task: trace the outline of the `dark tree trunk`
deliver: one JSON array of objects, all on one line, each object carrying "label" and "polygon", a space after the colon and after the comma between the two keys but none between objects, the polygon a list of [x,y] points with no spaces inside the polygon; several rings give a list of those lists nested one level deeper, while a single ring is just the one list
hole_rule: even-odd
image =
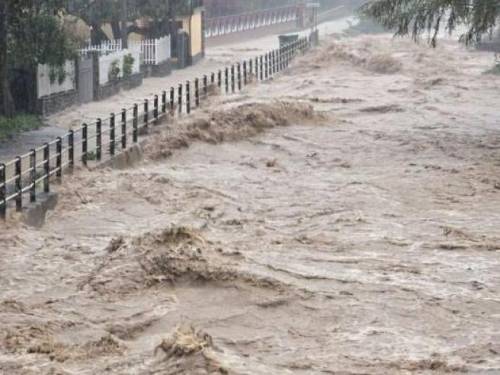
[{"label": "dark tree trunk", "polygon": [[127,47],[128,49],[128,34],[127,30],[128,22],[128,4],[127,0],[122,0],[122,2],[120,10],[121,15],[120,13],[121,22],[120,29],[121,33],[120,37],[122,41],[122,48],[126,49]]},{"label": "dark tree trunk", "polygon": [[118,18],[114,18],[111,22],[111,26],[113,37],[114,40],[118,40],[122,38],[120,23],[120,21]]},{"label": "dark tree trunk", "polygon": [[0,115],[2,115],[10,117],[14,115],[15,109],[10,91],[8,79],[8,65],[7,42],[7,30],[9,9],[8,6],[7,1],[3,0],[0,3]]},{"label": "dark tree trunk", "polygon": [[93,45],[97,45],[105,41],[109,40],[106,34],[102,31],[101,26],[100,24],[92,24],[91,39],[91,44]]}]

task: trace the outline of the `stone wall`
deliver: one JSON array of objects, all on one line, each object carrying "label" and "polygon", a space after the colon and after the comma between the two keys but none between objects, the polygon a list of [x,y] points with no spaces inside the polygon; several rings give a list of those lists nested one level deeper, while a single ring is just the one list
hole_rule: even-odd
[{"label": "stone wall", "polygon": [[78,103],[78,92],[75,90],[68,91],[57,93],[47,96],[42,97],[38,99],[37,108],[37,112],[43,116],[48,116],[55,113],[63,110],[68,107],[69,107]]},{"label": "stone wall", "polygon": [[168,60],[158,65],[147,65],[143,66],[143,72],[145,77],[164,77],[170,75],[172,71],[173,67],[173,63],[172,59],[168,59]]},{"label": "stone wall", "polygon": [[95,95],[94,100],[99,101],[107,98],[117,94],[122,90],[130,90],[139,86],[142,85],[144,75],[142,73],[138,73],[122,79],[107,83],[103,85],[98,86],[97,90],[95,90]]}]

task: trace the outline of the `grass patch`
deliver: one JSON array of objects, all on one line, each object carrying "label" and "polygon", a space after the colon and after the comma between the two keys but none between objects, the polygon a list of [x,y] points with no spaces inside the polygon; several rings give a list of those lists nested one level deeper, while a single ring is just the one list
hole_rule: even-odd
[{"label": "grass patch", "polygon": [[22,132],[32,130],[39,129],[43,124],[41,120],[38,116],[27,114],[21,114],[15,116],[11,118],[1,117],[0,115],[0,141],[10,138],[14,135]]}]

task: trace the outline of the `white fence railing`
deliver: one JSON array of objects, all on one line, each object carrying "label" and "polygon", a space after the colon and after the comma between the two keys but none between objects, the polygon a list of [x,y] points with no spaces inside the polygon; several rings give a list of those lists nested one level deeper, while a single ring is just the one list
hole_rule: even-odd
[{"label": "white fence railing", "polygon": [[114,67],[118,68],[116,78],[122,78],[124,71],[124,60],[126,56],[130,55],[134,60],[132,67],[132,74],[140,73],[140,68],[141,54],[139,49],[131,47],[133,48],[118,51],[105,55],[99,56],[99,84],[102,86],[109,82],[113,78],[111,73],[113,68]]},{"label": "white fence railing", "polygon": [[289,6],[287,7],[277,8],[258,11],[237,15],[225,16],[206,19],[205,24],[205,37],[209,38],[243,31],[250,30],[277,24],[286,23],[298,20],[300,12],[298,6]]},{"label": "white fence railing", "polygon": [[136,48],[140,48],[143,59],[143,64],[148,65],[158,65],[163,62],[167,61],[171,56],[171,39],[169,35],[168,35],[161,38],[144,40],[140,42],[135,43],[131,44],[138,47]]},{"label": "white fence railing", "polygon": [[37,74],[37,96],[40,98],[57,93],[68,91],[75,89],[75,65],[73,61],[67,61],[62,67],[52,67],[48,65],[38,65]]},{"label": "white fence railing", "polygon": [[122,50],[122,40],[112,40],[103,42],[99,45],[90,45],[86,48],[80,49],[80,53],[82,56],[85,55],[90,52],[99,52],[100,55],[104,55],[118,51]]},{"label": "white fence railing", "polygon": [[[141,55],[141,60],[143,64],[150,65],[157,65],[168,60],[171,56],[171,39],[169,35],[156,39],[149,39],[138,42],[130,42],[128,50],[139,50]],[[123,50],[121,40],[110,40],[112,41],[107,41],[95,46],[89,46],[80,50],[80,54],[83,56],[91,52],[98,52],[100,56],[108,55]]]}]

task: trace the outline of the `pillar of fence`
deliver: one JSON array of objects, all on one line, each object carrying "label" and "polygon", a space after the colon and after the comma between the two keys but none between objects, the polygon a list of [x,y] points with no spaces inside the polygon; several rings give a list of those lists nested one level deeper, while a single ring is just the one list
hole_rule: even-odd
[{"label": "pillar of fence", "polygon": [[203,78],[203,94],[205,98],[207,97],[208,93],[208,79],[207,75],[204,75]]},{"label": "pillar of fence", "polygon": [[198,108],[200,104],[199,86],[199,79],[197,78],[195,78],[194,85],[194,89],[195,103],[195,107]]},{"label": "pillar of fence", "polygon": [[182,99],[183,93],[183,85],[181,84],[179,84],[178,89],[178,114],[181,115],[182,113],[182,105],[183,101]]},{"label": "pillar of fence", "polygon": [[29,188],[30,194],[30,202],[32,203],[36,202],[36,178],[37,180],[36,171],[37,171],[36,164],[36,150],[31,148],[30,153],[30,190]]},{"label": "pillar of fence", "polygon": [[263,58],[262,54],[259,58],[259,66],[260,80],[262,81],[264,78],[264,65]]},{"label": "pillar of fence", "polygon": [[126,149],[127,145],[127,111],[126,109],[122,109],[121,114],[121,147],[122,149]]},{"label": "pillar of fence", "polygon": [[231,92],[234,93],[235,91],[235,67],[233,63],[231,66]]},{"label": "pillar of fence", "polygon": [[6,218],[7,209],[6,192],[6,167],[4,163],[0,164],[0,219],[1,219],[5,220]]},{"label": "pillar of fence", "polygon": [[147,99],[144,100],[143,109],[143,122],[144,128],[148,129],[149,115],[149,100]]},{"label": "pillar of fence", "polygon": [[229,69],[227,66],[225,69],[225,89],[226,95],[229,91]]},{"label": "pillar of fence", "polygon": [[236,75],[238,91],[241,91],[242,86],[241,81],[241,64],[238,62],[236,66]]},{"label": "pillar of fence", "polygon": [[265,70],[264,75],[264,79],[268,79],[268,56],[267,52],[264,56],[264,68]]},{"label": "pillar of fence", "polygon": [[88,161],[88,125],[84,123],[82,127],[82,164],[87,167]]},{"label": "pillar of fence", "polygon": [[220,89],[222,86],[222,71],[220,70],[218,70],[217,77],[217,87]]},{"label": "pillar of fence", "polygon": [[[249,77],[251,77],[253,73],[253,60],[251,57],[248,61],[249,63],[248,67],[248,71]],[[251,78],[250,79],[251,81]]]},{"label": "pillar of fence", "polygon": [[175,89],[176,88],[172,87],[170,89],[170,115],[173,116],[174,116],[175,106]]},{"label": "pillar of fence", "polygon": [[167,106],[167,93],[166,91],[162,91],[162,103],[161,110],[162,114],[166,114]]},{"label": "pillar of fence", "polygon": [[190,81],[188,80],[185,85],[186,89],[186,113],[189,114],[190,114],[191,110],[191,100],[190,85]]},{"label": "pillar of fence", "polygon": [[[75,157],[74,150],[75,152],[74,145],[74,132],[73,130],[69,130],[68,137],[68,164],[70,172],[71,173],[73,172],[75,163]],[[36,153],[35,156],[36,158]]]},{"label": "pillar of fence", "polygon": [[22,210],[22,200],[23,196],[22,191],[22,158],[18,156],[15,160],[15,188],[16,196],[15,200],[16,206],[16,211],[19,211],[18,212]]},{"label": "pillar of fence", "polygon": [[100,161],[102,157],[102,120],[98,119],[96,123],[96,161]]},{"label": "pillar of fence", "polygon": [[273,50],[273,60],[274,72],[273,72],[275,75],[278,71],[278,55],[277,50]]},{"label": "pillar of fence", "polygon": [[159,114],[159,100],[158,95],[154,95],[154,101],[153,103],[154,107],[153,111],[154,123],[155,125],[158,124]]},{"label": "pillar of fence", "polygon": [[62,139],[61,137],[57,137],[56,144],[56,175],[59,181],[59,183],[62,179]]},{"label": "pillar of fence", "polygon": [[133,107],[133,120],[132,124],[133,128],[132,133],[132,139],[133,143],[137,143],[138,141],[138,105],[136,102]]},{"label": "pillar of fence", "polygon": [[49,193],[50,191],[50,145],[47,143],[44,144],[43,153],[43,160],[44,158],[43,164],[44,172],[43,183],[43,187],[44,193]]},{"label": "pillar of fence", "polygon": [[247,84],[247,63],[246,59],[243,63],[243,85],[246,86]]},{"label": "pillar of fence", "polygon": [[109,153],[111,157],[115,155],[115,137],[116,139],[115,130],[115,114],[111,112],[110,116],[110,120],[109,129],[110,130],[109,137]]}]

